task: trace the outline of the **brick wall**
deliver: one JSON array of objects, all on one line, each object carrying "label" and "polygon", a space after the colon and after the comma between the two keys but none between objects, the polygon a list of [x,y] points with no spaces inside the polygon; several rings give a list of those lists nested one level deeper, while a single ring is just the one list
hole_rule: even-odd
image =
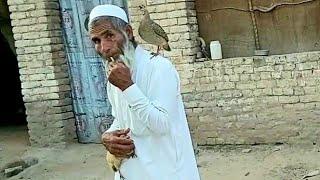
[{"label": "brick wall", "polygon": [[193,92],[184,94],[186,108],[189,109],[189,120],[198,122],[196,128],[196,136],[199,144],[231,144],[288,143],[308,143],[319,142],[320,130],[320,52],[305,53],[263,57],[234,58],[215,61],[202,59],[195,63],[194,82],[195,88]]},{"label": "brick wall", "polygon": [[[319,115],[320,105],[320,52],[315,52],[275,56],[238,58],[226,59],[215,61],[204,59],[196,59],[196,55],[199,50],[197,46],[196,38],[198,34],[198,29],[194,1],[178,0],[139,0],[134,2],[129,1],[129,12],[136,37],[140,43],[144,43],[139,37],[137,31],[142,14],[139,10],[138,5],[146,5],[151,14],[151,18],[161,25],[168,34],[173,52],[163,54],[169,56],[176,66],[180,75],[183,96],[189,124],[194,139],[201,145],[226,144],[253,144],[276,143],[312,143],[318,141],[320,133]],[[149,45],[144,45],[149,49]]]},{"label": "brick wall", "polygon": [[58,0],[8,0],[11,22],[12,23],[20,75],[22,86],[23,99],[25,103],[27,116],[28,126],[31,144],[37,146],[60,145],[71,139],[75,138],[74,116],[73,114],[67,63],[63,47],[62,34],[59,13],[59,5]]},{"label": "brick wall", "polygon": [[[155,51],[157,47],[148,45],[141,39],[137,32],[141,18],[142,20],[142,12],[138,6],[141,5],[145,5],[150,13],[151,18],[160,25],[161,25],[168,35],[170,44],[172,51],[170,52],[164,52],[164,56],[170,57],[171,61],[175,64],[180,76],[182,89],[183,93],[191,92],[193,88],[192,80],[192,76],[194,69],[194,65],[193,63],[196,59],[196,55],[199,50],[196,39],[198,36],[198,28],[194,1],[178,0],[137,0],[136,2],[128,1],[128,6],[131,23],[133,27],[136,40],[147,48],[151,49]],[[197,122],[189,120],[193,136],[194,130]]]},{"label": "brick wall", "polygon": [[[138,10],[139,5],[146,5],[153,19],[162,26],[168,34],[173,52],[165,52],[164,56],[169,56],[176,66],[181,78],[182,91],[192,134],[199,144],[246,144],[283,142],[288,143],[310,143],[318,141],[320,133],[319,116],[320,97],[319,92],[320,80],[320,52],[314,52],[284,55],[261,58],[255,57],[226,59],[217,61],[196,58],[198,50],[196,39],[198,31],[194,1],[178,0],[140,0],[133,2],[129,1],[129,12],[136,37],[138,41],[143,43],[136,31],[143,13]],[[30,140],[33,145],[47,146],[52,144],[63,144],[69,139],[75,138],[74,118],[72,109],[67,64],[63,47],[58,0],[8,0],[17,52],[22,84],[22,90],[26,108]],[[146,48],[156,48],[145,44]]]}]

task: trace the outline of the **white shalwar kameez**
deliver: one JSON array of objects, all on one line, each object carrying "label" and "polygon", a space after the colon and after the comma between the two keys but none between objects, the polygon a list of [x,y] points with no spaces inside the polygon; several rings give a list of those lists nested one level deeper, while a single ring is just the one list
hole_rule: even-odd
[{"label": "white shalwar kameez", "polygon": [[[120,129],[131,128],[130,136],[133,140],[135,145],[135,152],[138,157],[123,160],[120,171],[126,180],[200,180],[194,153],[188,125],[180,91],[180,82],[178,74],[172,63],[167,59],[161,56],[157,56],[151,59],[151,54],[138,45],[135,51],[135,61],[131,71],[134,84],[122,92],[120,89],[108,82],[107,86],[108,96],[110,102],[112,106],[112,113],[115,119],[112,125],[108,130],[108,132]],[[115,173],[115,180],[120,180],[119,173]]]}]

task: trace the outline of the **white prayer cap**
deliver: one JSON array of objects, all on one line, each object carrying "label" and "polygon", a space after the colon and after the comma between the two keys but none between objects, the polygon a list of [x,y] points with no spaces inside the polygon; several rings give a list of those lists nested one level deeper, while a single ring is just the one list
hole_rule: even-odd
[{"label": "white prayer cap", "polygon": [[88,25],[90,25],[92,21],[93,20],[97,17],[104,16],[109,16],[116,17],[121,19],[127,23],[129,22],[126,13],[123,9],[118,6],[114,5],[106,4],[104,5],[99,5],[93,8],[90,13],[89,17],[89,21]]}]

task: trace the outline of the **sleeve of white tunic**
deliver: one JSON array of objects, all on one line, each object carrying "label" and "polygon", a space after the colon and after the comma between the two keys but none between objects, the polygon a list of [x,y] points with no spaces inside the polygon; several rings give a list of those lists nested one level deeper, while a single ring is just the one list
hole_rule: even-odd
[{"label": "sleeve of white tunic", "polygon": [[108,128],[106,132],[111,132],[117,130],[119,130],[120,129],[118,120],[116,119],[114,119],[112,124],[109,129]]},{"label": "sleeve of white tunic", "polygon": [[157,134],[166,134],[170,132],[170,115],[169,111],[177,108],[177,98],[179,91],[179,83],[178,76],[177,72],[172,64],[168,60],[164,59],[158,59],[161,61],[155,63],[151,65],[151,69],[150,74],[146,74],[146,76],[151,76],[145,78],[150,80],[149,81],[148,97],[144,94],[136,84],[132,85],[123,92],[123,94],[133,112],[139,117],[137,121],[143,121],[139,123],[146,124],[149,129],[153,132]]},{"label": "sleeve of white tunic", "polygon": [[[113,121],[113,122],[110,127],[106,132],[111,132],[117,130],[121,129],[120,128],[119,122],[117,118],[116,117]],[[112,112],[111,113],[113,117],[115,117],[115,113],[113,108],[112,107]],[[111,100],[110,94],[108,91],[107,95],[108,93],[108,99]]]}]

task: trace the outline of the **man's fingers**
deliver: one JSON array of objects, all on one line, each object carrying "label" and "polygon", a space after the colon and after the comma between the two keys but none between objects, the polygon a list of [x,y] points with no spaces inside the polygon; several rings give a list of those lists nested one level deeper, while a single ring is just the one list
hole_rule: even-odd
[{"label": "man's fingers", "polygon": [[122,135],[120,136],[121,138],[130,139],[130,136],[128,135]]},{"label": "man's fingers", "polygon": [[115,67],[117,63],[118,62],[109,62],[108,64],[108,68],[111,69]]},{"label": "man's fingers", "polygon": [[124,135],[123,130],[115,130],[117,131],[113,131],[112,134],[118,136],[122,135],[123,133]]},{"label": "man's fingers", "polygon": [[117,62],[118,66],[124,68],[128,68],[126,64],[122,61],[118,61],[120,62]]},{"label": "man's fingers", "polygon": [[118,157],[127,157],[128,155],[129,154],[133,152],[135,148],[134,142],[133,141],[128,134],[130,131],[130,129],[121,129],[123,130],[118,130],[111,132],[105,133],[102,138],[102,142],[108,151]]},{"label": "man's fingers", "polygon": [[130,128],[125,129],[123,130],[124,134],[128,134],[130,132]]},{"label": "man's fingers", "polygon": [[130,129],[128,128],[126,129],[118,130],[114,131],[114,135],[119,136],[123,135],[127,135],[130,131]]},{"label": "man's fingers", "polygon": [[109,147],[110,149],[124,151],[127,153],[131,152],[134,148],[135,147],[134,144],[127,145],[117,144],[111,144]]},{"label": "man's fingers", "polygon": [[102,143],[105,145],[119,144],[124,145],[132,145],[134,143],[132,139],[130,139],[130,137],[126,135],[122,136],[124,137],[120,137],[114,136],[110,138],[102,138]]},{"label": "man's fingers", "polygon": [[126,155],[133,151],[135,147],[134,147],[133,143],[132,145],[125,145],[117,144],[113,144],[109,146],[108,150],[114,154],[123,155],[125,156]]},{"label": "man's fingers", "polygon": [[109,69],[112,68],[120,67],[123,68],[127,68],[127,67],[123,61],[119,61],[115,62],[110,62],[109,65]]},{"label": "man's fingers", "polygon": [[108,146],[107,150],[118,157],[126,157],[133,152],[135,147],[133,146],[135,145],[113,145],[109,147]]},{"label": "man's fingers", "polygon": [[126,137],[128,136],[123,136],[125,137],[115,137],[113,138],[111,143],[114,144],[116,144],[129,145],[133,144],[133,140],[129,138]]}]

